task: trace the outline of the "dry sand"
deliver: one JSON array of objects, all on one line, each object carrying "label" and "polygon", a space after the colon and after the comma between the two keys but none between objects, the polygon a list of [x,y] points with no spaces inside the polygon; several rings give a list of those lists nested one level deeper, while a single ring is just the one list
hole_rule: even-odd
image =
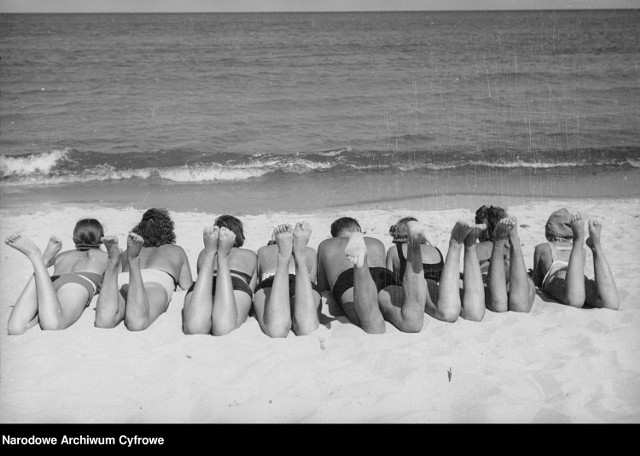
[{"label": "dry sand", "polygon": [[[185,291],[176,292],[167,312],[143,332],[129,332],[122,324],[114,329],[98,329],[93,326],[96,297],[77,323],[64,331],[43,331],[37,326],[21,336],[7,336],[6,325],[12,306],[33,270],[25,256],[1,243],[0,250],[0,423],[535,423],[640,423],[640,204],[636,199],[555,201],[508,207],[517,218],[527,268],[532,266],[534,245],[544,241],[544,224],[550,212],[563,206],[603,221],[603,244],[621,296],[621,310],[575,309],[537,297],[530,314],[487,312],[483,322],[442,323],[425,315],[424,329],[418,334],[403,334],[388,323],[385,335],[368,335],[341,316],[332,314],[324,299],[321,327],[310,336],[272,339],[264,335],[254,317],[227,336],[185,336],[181,331],[181,310]],[[66,248],[72,246],[71,233],[77,219],[88,216],[98,218],[124,245],[127,232],[141,218],[142,210],[52,206],[36,212],[2,209],[1,238],[20,230],[44,247],[51,233],[60,236]],[[275,224],[306,219],[313,226],[312,248],[329,235],[329,224],[339,215],[357,217],[366,233],[391,246],[388,227],[408,212],[346,209],[339,213],[245,215],[246,247],[256,250],[267,241]],[[219,214],[172,212],[179,244],[187,251],[195,277],[195,261],[202,246],[202,228]],[[450,229],[458,218],[471,220],[473,215],[467,208],[434,212],[412,212],[432,231],[431,240],[446,254]],[[587,273],[592,274],[591,254],[588,250]]]}]

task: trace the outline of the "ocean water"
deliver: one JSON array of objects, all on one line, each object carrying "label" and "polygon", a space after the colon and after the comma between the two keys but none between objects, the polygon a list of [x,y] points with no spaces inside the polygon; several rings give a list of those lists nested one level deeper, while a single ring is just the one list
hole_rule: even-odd
[{"label": "ocean water", "polygon": [[557,197],[640,197],[640,10],[586,10],[582,11],[194,14],[0,14],[0,203],[5,207],[52,203],[89,203],[237,213],[327,210],[353,205],[388,208],[419,201],[417,208],[427,210],[453,196],[475,205],[479,199],[515,198],[526,201]]}]

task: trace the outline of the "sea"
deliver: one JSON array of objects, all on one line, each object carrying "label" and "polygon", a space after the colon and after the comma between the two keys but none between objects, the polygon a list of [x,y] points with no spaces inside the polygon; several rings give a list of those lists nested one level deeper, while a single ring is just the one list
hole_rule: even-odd
[{"label": "sea", "polygon": [[90,205],[241,214],[329,211],[337,214],[349,208],[441,210],[453,205],[474,209],[476,204],[522,203],[571,198],[640,198],[640,10],[543,10],[538,11],[130,14],[0,14],[0,206],[4,208],[35,208],[45,205]]}]

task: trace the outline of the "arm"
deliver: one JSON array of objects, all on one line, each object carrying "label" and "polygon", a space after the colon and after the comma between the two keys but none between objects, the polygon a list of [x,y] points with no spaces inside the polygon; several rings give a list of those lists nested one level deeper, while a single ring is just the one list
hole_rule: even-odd
[{"label": "arm", "polygon": [[182,262],[181,268],[180,275],[178,279],[178,283],[181,289],[186,290],[192,285],[193,281],[192,275],[190,267],[188,258],[185,251],[180,246],[181,264]]},{"label": "arm", "polygon": [[540,244],[534,248],[533,271],[532,278],[534,283],[537,287],[541,287],[545,275],[548,270],[550,263],[550,254],[548,244]]},{"label": "arm", "polygon": [[318,246],[317,265],[317,284],[320,292],[326,291],[330,291],[330,285],[327,278],[326,273],[324,269],[322,258],[322,253],[323,247],[322,243]]}]

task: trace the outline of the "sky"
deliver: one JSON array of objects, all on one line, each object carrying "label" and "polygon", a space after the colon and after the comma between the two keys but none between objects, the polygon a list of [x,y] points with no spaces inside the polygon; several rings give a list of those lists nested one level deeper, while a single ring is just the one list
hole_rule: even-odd
[{"label": "sky", "polygon": [[0,0],[0,13],[21,13],[114,12],[228,12],[339,11],[375,11],[394,10],[399,11],[428,10],[432,11],[443,10],[566,9],[635,8],[640,8],[640,0],[183,0],[179,1],[173,0]]}]

